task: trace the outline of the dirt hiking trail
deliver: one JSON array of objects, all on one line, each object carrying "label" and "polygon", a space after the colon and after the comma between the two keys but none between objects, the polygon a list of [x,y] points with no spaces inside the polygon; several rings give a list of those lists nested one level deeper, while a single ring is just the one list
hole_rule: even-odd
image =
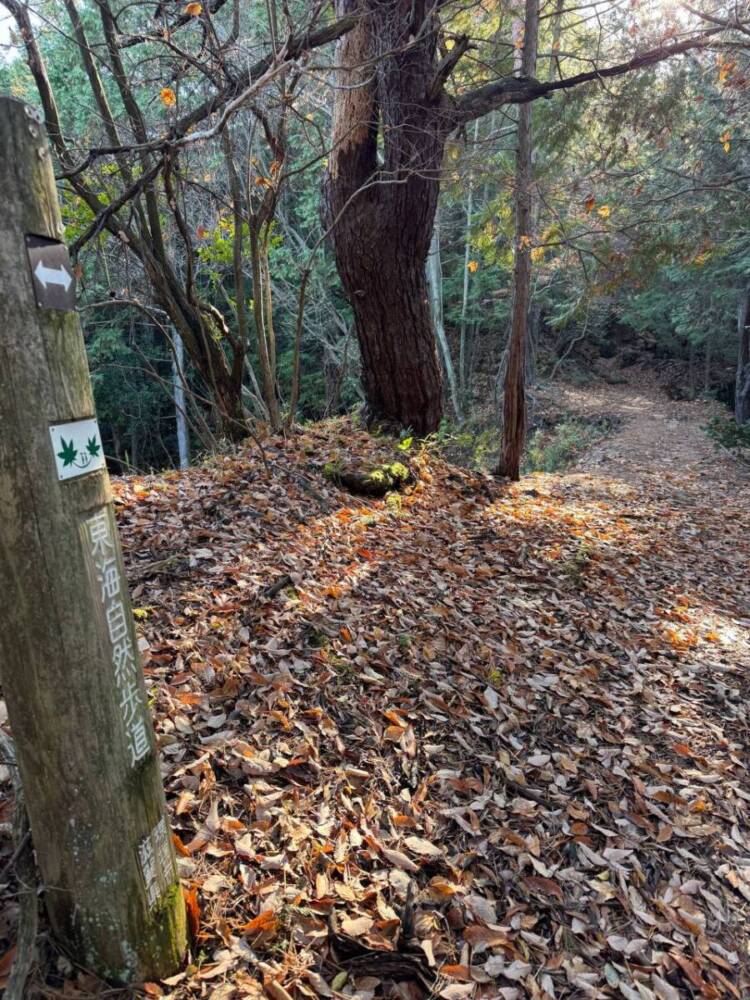
[{"label": "dirt hiking trail", "polygon": [[636,372],[630,384],[611,385],[604,382],[584,387],[563,386],[559,392],[559,403],[568,410],[585,418],[608,416],[616,419],[620,425],[611,435],[591,447],[575,466],[575,471],[594,473],[636,484],[655,476],[699,476],[710,482],[715,480],[747,486],[750,482],[750,470],[708,437],[705,428],[713,416],[729,416],[728,410],[716,402],[704,400],[672,401],[648,373]]},{"label": "dirt hiking trail", "polygon": [[[254,447],[215,457],[185,472],[125,477],[114,484],[127,558],[182,877],[199,901],[201,964],[170,980],[169,1000],[317,997],[501,1000],[726,1000],[750,998],[750,781],[746,748],[750,737],[750,501],[747,474],[706,438],[707,403],[674,403],[634,373],[632,385],[569,389],[559,409],[619,418],[618,429],[564,475],[532,474],[511,485],[450,463],[429,446],[409,453],[418,482],[388,499],[357,499],[324,478],[328,461],[384,461],[394,446],[338,418],[264,443],[271,476]],[[65,994],[87,1000],[94,990]]]}]

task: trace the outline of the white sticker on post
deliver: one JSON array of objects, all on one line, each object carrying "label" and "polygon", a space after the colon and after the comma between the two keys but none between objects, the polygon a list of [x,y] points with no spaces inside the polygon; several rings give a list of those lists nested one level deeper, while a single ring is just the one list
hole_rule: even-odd
[{"label": "white sticker on post", "polygon": [[63,481],[105,468],[105,459],[98,424],[95,418],[91,418],[67,423],[54,425],[49,427],[59,480]]}]

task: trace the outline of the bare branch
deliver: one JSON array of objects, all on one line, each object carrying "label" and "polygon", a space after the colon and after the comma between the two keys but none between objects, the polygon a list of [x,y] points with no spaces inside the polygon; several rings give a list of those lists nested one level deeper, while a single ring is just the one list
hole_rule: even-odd
[{"label": "bare branch", "polygon": [[651,66],[678,55],[691,51],[706,48],[713,43],[715,36],[725,31],[725,27],[717,27],[703,31],[700,35],[671,44],[660,46],[638,54],[626,61],[606,67],[598,68],[558,80],[542,82],[533,78],[517,77],[506,77],[476,89],[457,98],[454,114],[458,122],[466,122],[482,116],[495,108],[508,104],[524,103],[549,96],[556,91],[572,89],[587,83],[623,75],[631,71]]}]

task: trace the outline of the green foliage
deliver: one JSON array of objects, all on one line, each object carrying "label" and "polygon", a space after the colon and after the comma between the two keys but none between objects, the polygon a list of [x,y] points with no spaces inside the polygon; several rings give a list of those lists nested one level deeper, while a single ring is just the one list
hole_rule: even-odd
[{"label": "green foliage", "polygon": [[732,450],[741,450],[750,449],[750,424],[739,425],[731,418],[714,417],[706,427],[706,432],[712,439],[725,448]]},{"label": "green foliage", "polygon": [[[568,379],[592,368],[584,350],[613,345],[622,329],[656,344],[655,357],[683,358],[710,345],[715,366],[734,361],[736,297],[750,275],[750,231],[746,223],[747,55],[739,51],[731,55],[699,54],[534,103],[536,220],[530,248],[534,274],[534,304],[542,316],[536,333],[538,370],[549,373],[569,346],[578,346],[559,370]],[[470,380],[465,395],[480,411],[490,398],[507,331],[511,296],[515,195],[513,109],[504,109],[454,133],[446,143],[440,203],[440,230],[445,325],[455,364],[462,332]],[[287,400],[291,386],[299,287],[314,248],[302,336],[299,415],[312,420],[359,404],[358,355],[350,305],[342,295],[330,247],[321,237],[320,190],[331,108],[302,81],[289,120],[289,176],[269,243],[279,394]],[[106,304],[87,313],[87,343],[107,454],[130,460],[135,442],[139,464],[168,464],[175,451],[169,351],[156,327]],[[234,227],[226,164],[219,139],[181,150],[173,165],[185,225],[195,244],[194,279],[199,298],[219,313],[233,335],[238,329],[233,255]],[[108,140],[61,6],[45,2],[35,23],[65,133],[80,157]],[[506,5],[444,5],[441,52],[465,31],[480,51],[459,61],[448,90],[465,91],[513,71],[512,12]],[[175,78],[175,64],[157,43],[122,49],[126,72],[150,134],[162,134],[172,117],[211,88],[185,64]],[[98,303],[117,296],[151,305],[148,283],[120,241],[103,231],[82,256],[84,297]],[[566,11],[556,40],[553,11],[541,23],[539,77],[570,75],[586,65],[602,41],[596,20]],[[666,23],[659,5],[642,5],[637,13],[614,7],[604,15],[612,59],[661,37]],[[227,127],[236,148],[240,178],[259,196],[272,169],[262,130],[245,107]],[[446,425],[438,436],[447,453],[478,467],[491,467],[497,456],[498,432],[476,417],[457,429]],[[582,429],[572,424],[532,435],[529,467],[558,467],[574,459]],[[103,57],[106,50],[96,3],[77,5],[98,60],[107,99],[123,136],[131,133],[119,88]],[[124,189],[119,160],[104,156],[85,174],[90,189],[105,207]],[[18,54],[0,64],[0,90],[40,104],[19,43]],[[66,241],[72,242],[91,226],[95,213],[65,182],[60,187]],[[264,4],[253,0],[241,6],[241,29],[260,48],[265,44],[268,12]],[[155,191],[178,278],[188,270],[184,244],[172,224],[161,181]],[[243,228],[250,367],[259,372],[247,222]],[[152,13],[136,3],[118,11],[118,29],[123,35],[151,27]],[[161,86],[174,86],[179,107],[170,110],[158,100]],[[144,169],[135,155],[127,161],[131,180]],[[229,344],[217,322],[212,333],[229,355]],[[188,28],[181,44],[192,45]]]},{"label": "green foliage", "polygon": [[497,463],[499,442],[499,430],[494,421],[490,426],[477,422],[469,422],[459,427],[452,424],[444,419],[433,441],[447,459],[474,469],[490,469]]},{"label": "green foliage", "polygon": [[172,464],[176,451],[175,412],[170,393],[171,381],[171,357],[161,335],[141,326],[131,331],[123,325],[127,316],[121,311],[111,310],[112,314],[105,322],[89,328],[86,343],[96,407],[106,455],[119,461],[125,470],[133,463],[140,468],[159,468]]},{"label": "green foliage", "polygon": [[606,435],[613,425],[607,421],[587,422],[570,418],[556,425],[551,429],[538,428],[533,432],[527,446],[523,464],[524,473],[539,472],[552,473],[562,471],[570,467],[586,449],[597,440]]}]

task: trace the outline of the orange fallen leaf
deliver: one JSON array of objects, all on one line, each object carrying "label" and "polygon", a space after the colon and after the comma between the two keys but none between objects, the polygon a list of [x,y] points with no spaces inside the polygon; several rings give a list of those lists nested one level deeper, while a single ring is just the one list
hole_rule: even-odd
[{"label": "orange fallen leaf", "polygon": [[440,972],[445,975],[464,982],[472,982],[471,971],[468,966],[461,964],[451,964],[441,966]]},{"label": "orange fallen leaf", "polygon": [[275,913],[271,910],[265,910],[247,923],[239,928],[239,932],[249,937],[254,937],[260,934],[274,934],[278,927],[278,920]]},{"label": "orange fallen leaf", "polygon": [[179,855],[185,857],[189,857],[191,853],[184,844],[178,835],[173,833],[172,838],[175,849]]},{"label": "orange fallen leaf", "polygon": [[673,828],[667,824],[660,824],[657,836],[657,842],[661,843],[665,843],[669,841],[673,835]]},{"label": "orange fallen leaf", "polygon": [[183,894],[185,902],[187,917],[187,922],[189,934],[192,940],[196,940],[200,929],[200,908],[196,889],[187,889],[183,886]]}]

